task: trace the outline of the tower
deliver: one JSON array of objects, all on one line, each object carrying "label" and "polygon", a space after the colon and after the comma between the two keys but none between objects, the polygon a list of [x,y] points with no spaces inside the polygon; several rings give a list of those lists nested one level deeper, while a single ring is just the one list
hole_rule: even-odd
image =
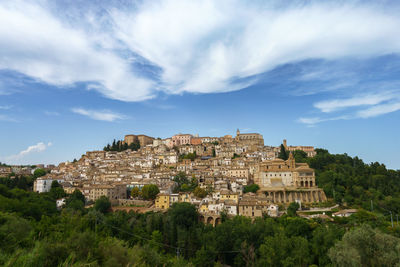
[{"label": "tower", "polygon": [[291,169],[295,168],[295,160],[293,155],[291,151],[289,154],[288,161],[287,159],[288,164]]},{"label": "tower", "polygon": [[240,133],[239,129],[237,129],[236,134],[238,137],[240,134]]},{"label": "tower", "polygon": [[287,148],[287,141],[285,138],[283,141],[283,145],[285,148],[286,150]]}]

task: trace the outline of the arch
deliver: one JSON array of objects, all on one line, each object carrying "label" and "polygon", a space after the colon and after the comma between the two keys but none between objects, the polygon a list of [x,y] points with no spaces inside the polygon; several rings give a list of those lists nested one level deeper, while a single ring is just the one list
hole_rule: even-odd
[{"label": "arch", "polygon": [[209,224],[213,224],[214,218],[210,216],[210,217],[207,218],[207,222],[205,223]]},{"label": "arch", "polygon": [[304,187],[304,182],[302,180],[300,183],[301,188],[302,187]]},{"label": "arch", "polygon": [[305,187],[308,187],[308,181],[305,181]]},{"label": "arch", "polygon": [[310,181],[310,187],[313,187],[313,181]]},{"label": "arch", "polygon": [[221,218],[219,217],[215,219],[215,226],[216,226],[221,223]]}]

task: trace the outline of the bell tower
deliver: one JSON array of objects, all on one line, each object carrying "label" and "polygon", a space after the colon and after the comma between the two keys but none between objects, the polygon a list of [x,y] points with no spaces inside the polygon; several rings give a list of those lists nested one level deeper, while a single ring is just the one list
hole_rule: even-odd
[{"label": "bell tower", "polygon": [[295,160],[293,155],[291,151],[290,153],[287,161],[290,168],[293,169],[295,168]]}]

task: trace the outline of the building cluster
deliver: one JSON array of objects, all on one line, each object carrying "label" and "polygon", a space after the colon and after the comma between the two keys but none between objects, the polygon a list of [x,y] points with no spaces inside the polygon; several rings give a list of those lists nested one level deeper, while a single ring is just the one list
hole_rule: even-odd
[{"label": "building cluster", "polygon": [[[279,159],[280,146],[265,146],[263,136],[257,133],[241,133],[237,130],[236,136],[226,135],[222,137],[201,137],[189,134],[178,134],[166,139],[158,139],[143,135],[125,135],[124,143],[129,145],[134,142],[140,144],[140,149],[136,151],[128,149],[122,152],[110,151],[91,151],[82,156],[78,161],[61,163],[47,175],[38,179],[35,183],[35,190],[39,192],[47,192],[53,180],[57,180],[68,194],[79,189],[88,200],[94,201],[104,195],[113,200],[130,198],[129,191],[134,187],[140,188],[148,184],[156,184],[160,190],[154,205],[156,209],[167,209],[175,202],[189,202],[197,206],[201,214],[219,216],[223,211],[230,215],[242,215],[252,217],[257,217],[267,214],[274,216],[278,214],[277,204],[298,201],[308,203],[325,201],[326,198],[322,190],[316,186],[314,170],[304,163],[296,163],[291,152],[288,160]],[[200,187],[204,189],[209,193],[205,198],[199,199],[189,192],[173,193],[176,184],[173,180],[178,173],[185,173],[190,179],[194,178]],[[310,157],[315,155],[314,147],[304,146],[288,146],[285,139],[283,145],[287,151],[303,150]],[[243,194],[243,188],[247,185],[257,183],[260,188],[256,194],[252,193]]]},{"label": "building cluster", "polygon": [[28,166],[17,165],[5,166],[0,166],[0,177],[6,177],[14,175],[25,175],[27,176],[33,174],[34,171],[38,168],[49,170],[53,169],[56,166],[52,165],[48,165],[46,166],[43,164],[36,164],[38,165]]}]

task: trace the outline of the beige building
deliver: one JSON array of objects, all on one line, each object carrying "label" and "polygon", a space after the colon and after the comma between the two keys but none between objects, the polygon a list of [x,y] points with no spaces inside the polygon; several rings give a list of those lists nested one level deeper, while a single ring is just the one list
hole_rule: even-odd
[{"label": "beige building", "polygon": [[248,133],[244,134],[240,133],[239,129],[237,129],[236,138],[234,139],[238,142],[245,144],[251,145],[255,145],[264,146],[264,140],[262,135],[257,133]]},{"label": "beige building", "polygon": [[172,136],[172,141],[174,146],[187,145],[191,144],[192,135],[190,134],[179,134]]},{"label": "beige building", "polygon": [[125,135],[124,142],[128,144],[129,145],[135,142],[139,142],[140,143],[140,147],[144,147],[150,144],[153,144],[153,141],[154,139],[155,138],[144,135]]},{"label": "beige building", "polygon": [[[286,151],[289,152],[293,152],[297,150],[304,151],[307,155],[307,157],[314,157],[316,154],[316,152],[313,146],[289,146],[287,145],[287,141],[285,138],[283,141],[283,146],[284,146]],[[278,155],[280,151],[280,146],[274,148],[276,155]]]},{"label": "beige building", "polygon": [[0,167],[0,177],[6,177],[12,173],[12,171],[11,167]]},{"label": "beige building", "polygon": [[155,203],[155,207],[159,209],[163,209],[164,210],[169,208],[170,206],[170,195],[166,193],[159,193],[156,198]]},{"label": "beige building", "polygon": [[106,196],[107,197],[111,200],[120,199],[125,199],[127,198],[127,194],[126,185],[96,185],[98,186],[93,186],[89,188],[88,187],[89,191],[88,199],[94,201],[98,199],[102,196]]},{"label": "beige building", "polygon": [[255,173],[254,182],[260,186],[260,191],[268,193],[272,198],[274,202],[281,202],[286,203],[298,200],[305,202],[317,202],[326,201],[326,197],[324,191],[318,188],[315,182],[315,172],[305,163],[296,163],[292,153],[290,153],[289,159],[285,161],[281,159],[270,160],[260,163],[259,168]]}]

